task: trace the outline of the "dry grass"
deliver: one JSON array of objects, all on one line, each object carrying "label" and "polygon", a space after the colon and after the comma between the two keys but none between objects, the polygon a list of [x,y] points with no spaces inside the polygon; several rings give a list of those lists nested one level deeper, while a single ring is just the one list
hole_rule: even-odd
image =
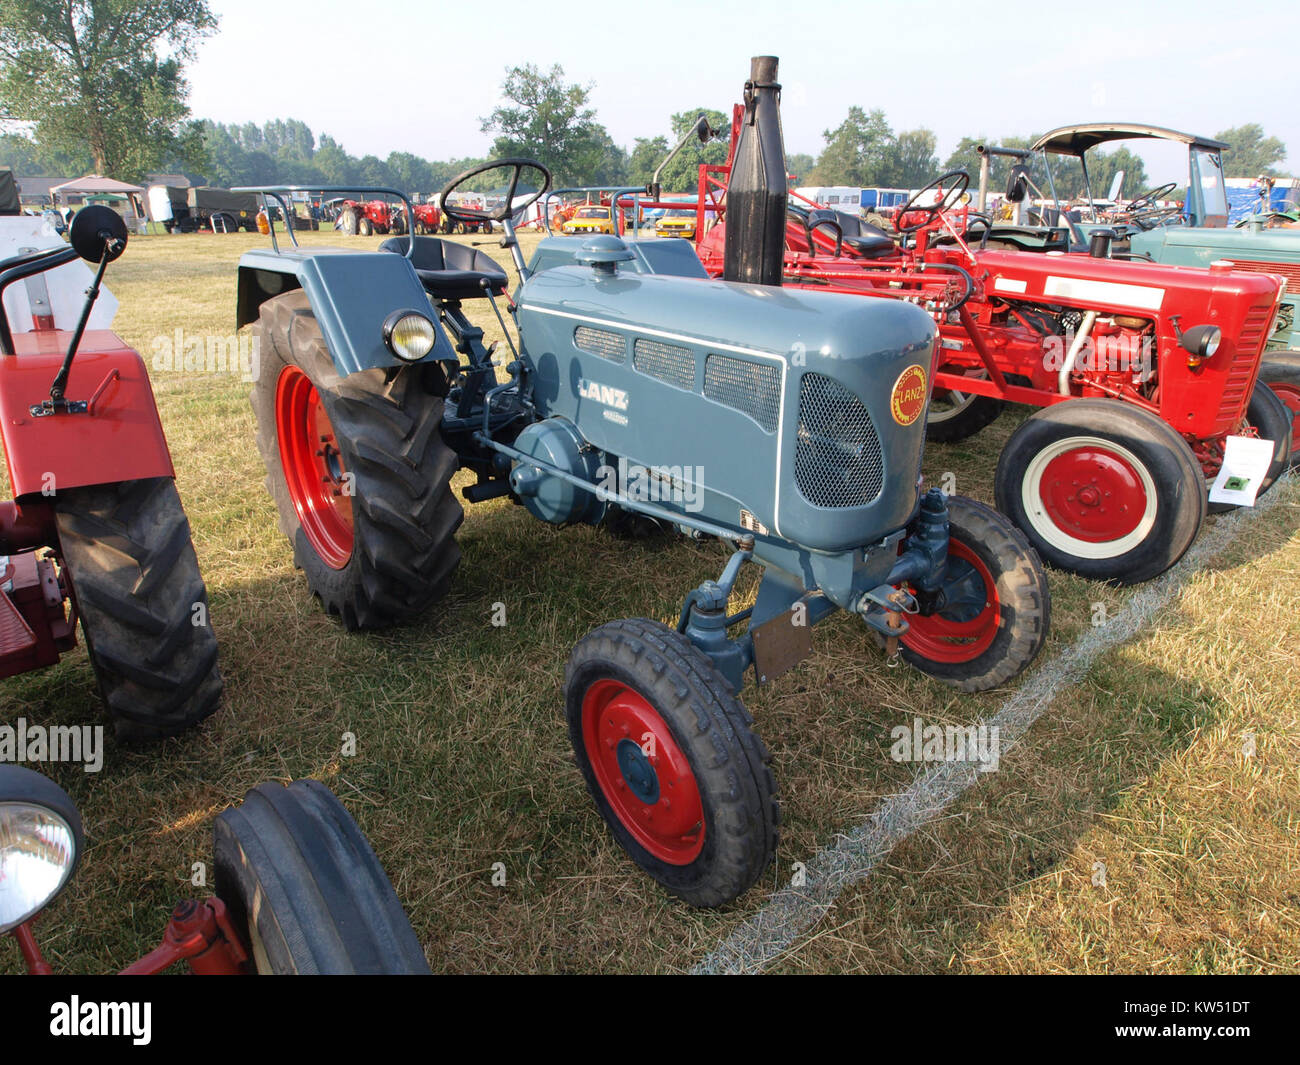
[{"label": "dry grass", "polygon": [[[154,384],[212,603],[228,690],[222,710],[201,731],[140,752],[111,745],[101,774],[54,766],[53,774],[80,804],[91,843],[79,876],[37,929],[56,970],[92,973],[124,964],[155,944],[174,900],[189,893],[192,863],[210,860],[210,817],[262,779],[316,776],[331,784],[371,837],[436,971],[669,971],[687,968],[788,876],[790,866],[866,816],[882,796],[909,783],[912,770],[888,759],[889,728],[903,720],[970,721],[997,705],[1001,693],[963,697],[907,669],[887,670],[860,626],[841,616],[816,631],[816,656],[769,689],[743,693],[774,756],[785,821],[780,853],[764,884],[724,912],[694,913],[663,895],[620,854],[587,798],[567,743],[560,706],[563,660],[590,628],[619,616],[674,617],[686,589],[717,572],[725,557],[717,546],[632,547],[591,529],[554,530],[501,500],[470,508],[460,536],[464,557],[453,594],[419,624],[379,634],[347,635],[308,598],[263,487],[246,386],[231,375],[155,372]],[[1173,611],[1139,641],[1110,654],[1042,719],[997,773],[942,822],[906,844],[783,963],[789,969],[1092,971],[1299,968],[1297,823],[1295,609],[1300,587],[1299,491],[1287,483],[1288,501],[1252,526],[1250,541],[1194,580]],[[231,333],[237,255],[265,238],[192,236],[138,238],[108,278],[122,305],[116,328],[149,359],[157,336]],[[10,680],[0,693],[0,719],[79,723],[101,719],[90,669],[81,651],[51,670]],[[927,475],[957,474],[958,490],[990,502],[993,461],[1018,418],[1009,414],[972,441],[929,450]],[[1089,625],[1094,601],[1120,607],[1127,593],[1053,573],[1054,630],[1045,659]],[[1257,758],[1236,755],[1244,730],[1258,734]],[[1090,886],[1092,861],[1107,862],[1107,888]],[[0,970],[18,968],[16,949],[0,945]],[[357,756],[339,756],[344,731],[357,734]],[[489,624],[495,602],[506,603],[508,626]],[[492,863],[506,863],[506,886],[491,886]],[[304,243],[349,239],[310,233]]]}]

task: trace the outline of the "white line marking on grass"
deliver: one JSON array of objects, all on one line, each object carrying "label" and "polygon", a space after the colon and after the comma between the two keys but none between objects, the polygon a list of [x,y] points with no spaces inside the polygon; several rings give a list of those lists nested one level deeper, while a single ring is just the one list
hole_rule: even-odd
[{"label": "white line marking on grass", "polygon": [[[781,888],[751,919],[739,926],[692,969],[695,974],[739,974],[760,972],[790,948],[825,915],[843,891],[864,881],[897,844],[931,821],[984,776],[976,762],[942,762],[920,771],[911,786],[886,798],[866,822],[839,837],[833,845],[821,849],[807,861],[805,886]],[[1254,506],[1219,516],[1213,527],[1207,527],[1178,565],[1136,591],[1113,619],[1082,634],[1075,642],[1036,671],[984,724],[997,728],[1003,757],[1051,704],[1058,690],[1080,682],[1098,657],[1141,632],[1206,562],[1224,549],[1254,516],[1272,507],[1284,493],[1288,478]]]}]

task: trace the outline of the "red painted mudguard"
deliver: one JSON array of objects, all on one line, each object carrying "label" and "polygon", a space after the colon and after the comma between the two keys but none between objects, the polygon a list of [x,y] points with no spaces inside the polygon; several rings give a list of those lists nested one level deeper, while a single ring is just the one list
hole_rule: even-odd
[{"label": "red painted mudguard", "polygon": [[65,331],[33,332],[15,335],[15,356],[0,356],[0,414],[4,451],[15,498],[61,489],[160,476],[175,476],[144,362],[110,330],[87,331],[73,363],[65,395],[69,401],[91,401],[89,413],[33,416],[30,409],[48,399],[50,388],[72,336]]}]

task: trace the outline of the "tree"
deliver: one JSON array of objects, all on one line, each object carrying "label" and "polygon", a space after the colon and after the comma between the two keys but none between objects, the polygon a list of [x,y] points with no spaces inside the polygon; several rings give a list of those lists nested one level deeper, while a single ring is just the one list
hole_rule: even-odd
[{"label": "tree", "polygon": [[651,138],[637,138],[628,161],[628,180],[630,185],[643,186],[649,183],[656,168],[669,151],[670,146],[666,137],[661,135]]},{"label": "tree", "polygon": [[596,121],[594,109],[588,106],[591,86],[565,83],[563,68],[557,63],[544,73],[531,63],[507,69],[501,92],[510,104],[496,107],[481,123],[482,132],[496,132],[492,153],[497,156],[523,156],[535,159],[551,170],[558,185],[578,185],[592,179],[592,170],[609,167],[611,142],[605,129]]},{"label": "tree", "polygon": [[216,29],[216,20],[203,0],[0,0],[0,110],[17,120],[34,123],[38,142],[57,151],[89,150],[97,173],[130,180],[138,177],[179,151],[192,152],[199,146],[196,126],[188,124],[187,87],[182,71],[198,40]]},{"label": "tree", "polygon": [[1224,152],[1225,177],[1254,178],[1262,175],[1279,176],[1278,166],[1286,157],[1286,145],[1277,137],[1265,137],[1263,127],[1255,122],[1218,132],[1214,138],[1232,146]]},{"label": "tree", "polygon": [[826,146],[806,182],[813,186],[828,186],[841,185],[865,187],[877,184],[876,175],[888,169],[888,152],[894,138],[882,110],[875,109],[868,114],[859,107],[851,105],[845,120],[836,129],[823,131]]},{"label": "tree", "polygon": [[939,162],[936,152],[936,137],[932,131],[925,129],[899,132],[884,153],[884,169],[876,175],[874,184],[888,187],[907,188],[917,188],[925,185],[939,175]]},{"label": "tree", "polygon": [[803,185],[807,183],[805,179],[813,170],[815,166],[815,159],[812,155],[804,153],[787,153],[786,160],[787,173],[796,177],[796,185]]}]

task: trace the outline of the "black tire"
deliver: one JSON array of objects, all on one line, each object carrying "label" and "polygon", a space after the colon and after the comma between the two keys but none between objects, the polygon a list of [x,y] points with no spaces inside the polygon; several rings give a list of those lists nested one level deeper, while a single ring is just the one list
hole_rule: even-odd
[{"label": "black tire", "polygon": [[375,228],[371,220],[367,217],[363,215],[358,219],[357,226],[357,235],[367,237],[374,234]]},{"label": "black tire", "polygon": [[956,392],[936,387],[933,392],[927,412],[926,438],[931,441],[948,443],[963,440],[975,434],[996,420],[1002,412],[1004,405],[1002,401],[991,397]]},{"label": "black tire", "polygon": [[170,478],[155,478],[59,491],[54,501],[60,556],[69,576],[88,653],[119,741],[141,741],[175,735],[216,711],[222,690],[217,643],[208,614],[207,596],[191,539],[190,528],[174,483]]},{"label": "black tire", "polygon": [[1043,565],[1025,536],[1002,515],[980,503],[962,496],[948,497],[950,536],[948,573],[939,610],[929,617],[909,615],[910,629],[899,647],[902,657],[920,671],[964,692],[984,691],[1003,685],[1021,673],[1038,655],[1050,631],[1050,591]]},{"label": "black tire", "polygon": [[297,780],[286,787],[270,781],[249,790],[241,806],[224,811],[214,821],[215,890],[250,949],[249,971],[265,974],[428,974],[425,956],[391,884],[367,840],[345,808],[326,786],[314,780]]},{"label": "black tire", "polygon": [[344,209],[339,213],[338,220],[338,227],[339,231],[348,236],[357,236],[359,229],[359,217],[357,211],[353,208],[349,207]]},{"label": "black tire", "polygon": [[[1281,396],[1261,381],[1256,383],[1246,414],[1246,422],[1259,438],[1274,441],[1272,459],[1256,495],[1256,499],[1261,498],[1290,466],[1293,444],[1293,419]],[[1237,505],[1212,501],[1207,503],[1208,513],[1220,513],[1237,509]],[[1207,477],[1207,487],[1213,483],[1214,477]]]},{"label": "black tire", "polygon": [[1293,469],[1300,465],[1300,351],[1267,352],[1262,361],[1258,380],[1268,386],[1278,397],[1290,413],[1292,426],[1292,446],[1288,461],[1288,468]]},{"label": "black tire", "polygon": [[[1046,564],[1094,579],[1125,585],[1150,580],[1175,564],[1195,540],[1206,513],[1206,491],[1201,468],[1184,439],[1161,418],[1134,406],[1113,400],[1084,398],[1071,400],[1037,411],[1016,430],[1001,452],[995,479],[996,506],[1023,532]],[[1064,456],[1086,482],[1074,496],[1069,494],[1080,480],[1048,469],[1051,459]],[[1052,515],[1041,494],[1050,471],[1052,475],[1046,488],[1053,493],[1057,509],[1071,507],[1065,518]],[[1116,487],[1125,476],[1137,487],[1129,494],[1115,495]],[[1099,538],[1093,541],[1074,534],[1078,531]]]},{"label": "black tire", "polygon": [[[347,376],[338,374],[305,294],[298,290],[264,302],[259,318],[260,368],[251,398],[258,425],[257,441],[267,472],[266,485],[278,508],[280,529],[293,544],[295,561],[328,612],[339,615],[348,629],[381,627],[415,617],[445,595],[461,554],[454,538],[464,513],[449,484],[459,464],[456,455],[440,438],[446,383],[441,366],[430,364],[367,370]],[[334,431],[343,468],[354,476],[352,505],[353,545],[345,565],[329,566],[304,530],[288,487],[277,428],[277,385],[290,366],[302,371],[316,390]]]},{"label": "black tire", "polygon": [[[584,637],[575,647],[566,666],[565,693],[569,734],[583,778],[612,834],[636,864],[672,894],[697,907],[716,907],[734,900],[754,885],[774,857],[778,839],[779,810],[768,751],[752,728],[752,718],[708,657],[685,637],[660,623],[643,618],[609,622]],[[634,801],[621,793],[612,804],[600,782],[602,767],[594,766],[584,735],[584,706],[594,729],[613,703],[599,703],[600,686],[631,689],[649,707],[657,737],[654,760],[646,759],[656,796],[665,780],[672,790],[671,749],[685,758],[693,778],[695,795],[688,794],[691,782],[680,776],[679,810],[689,812],[698,800],[702,837],[693,836],[698,852],[691,856],[692,836],[687,832],[673,841],[678,853],[672,861],[654,853],[628,829],[614,804]],[[672,817],[666,794],[642,805],[647,821],[655,814]],[[632,738],[635,746],[645,741],[649,732]]]}]

